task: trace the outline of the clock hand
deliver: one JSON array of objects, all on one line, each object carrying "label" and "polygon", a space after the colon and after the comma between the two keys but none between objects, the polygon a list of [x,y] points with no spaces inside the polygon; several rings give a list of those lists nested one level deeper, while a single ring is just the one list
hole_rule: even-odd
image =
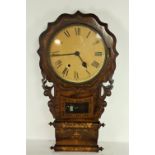
[{"label": "clock hand", "polygon": [[86,68],[87,68],[87,63],[84,61],[83,60],[80,55],[80,53],[81,52],[77,51],[73,53],[59,54],[51,54],[50,56],[54,57],[55,56],[65,56],[74,55],[79,57],[82,63],[82,66]]},{"label": "clock hand", "polygon": [[90,77],[91,74],[86,68],[86,71],[89,75]]},{"label": "clock hand", "polygon": [[75,55],[75,51],[74,53],[70,53],[62,54],[51,54],[50,56],[54,57],[55,56],[66,56],[71,55]]},{"label": "clock hand", "polygon": [[80,55],[80,53],[81,52],[77,51],[76,50],[75,55],[78,56],[82,63],[82,66],[86,68],[87,68],[87,63],[84,61],[83,60]]},{"label": "clock hand", "polygon": [[82,64],[83,67],[87,68],[87,63],[83,61]]}]

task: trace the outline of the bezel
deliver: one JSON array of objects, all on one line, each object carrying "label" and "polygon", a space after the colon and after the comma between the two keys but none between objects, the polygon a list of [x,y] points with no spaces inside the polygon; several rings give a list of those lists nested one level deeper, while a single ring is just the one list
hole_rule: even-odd
[{"label": "bezel", "polygon": [[89,28],[93,31],[96,32],[101,36],[103,44],[104,44],[105,48],[105,61],[102,66],[100,70],[98,71],[96,75],[89,79],[84,81],[79,82],[75,82],[67,80],[64,79],[55,72],[53,67],[51,63],[50,57],[49,56],[49,52],[47,52],[48,61],[49,67],[50,67],[53,72],[54,70],[54,74],[57,74],[54,76],[56,76],[65,82],[67,82],[75,84],[80,84],[88,82],[97,76],[97,74],[99,74],[101,71],[103,67],[104,70],[104,66],[105,68],[107,61],[108,63],[108,59],[109,55],[108,57],[109,53],[108,55],[109,52],[106,44],[102,34],[101,34],[95,29],[85,24],[81,24],[81,23],[79,24],[70,24],[66,26],[62,27],[60,27],[62,28],[58,30],[60,31],[57,31],[54,33],[53,34],[49,40],[48,45],[48,51],[50,51],[50,46],[52,41],[53,43],[53,40],[58,33],[64,29],[71,26],[80,26],[78,25],[83,26],[85,26]]},{"label": "bezel", "polygon": [[[38,53],[40,57],[40,66],[43,77],[47,79],[50,82],[60,85],[64,87],[86,87],[86,86],[90,87],[96,85],[96,84],[109,81],[112,77],[113,74],[116,67],[115,59],[118,54],[116,50],[116,38],[113,33],[109,31],[108,26],[106,23],[101,22],[97,16],[93,14],[84,14],[79,11],[72,15],[70,14],[64,14],[60,15],[56,21],[48,24],[48,26],[46,30],[41,34],[39,39],[40,47],[38,51]],[[104,41],[107,49],[105,50],[108,50],[108,55],[105,63],[102,67],[99,73],[91,79],[85,82],[76,83],[74,82],[70,82],[63,79],[58,76],[53,69],[50,62],[49,61],[49,45],[51,40],[55,35],[57,33],[62,29],[66,27],[71,25],[75,25],[76,24],[81,25],[85,25],[93,29],[99,33]]]}]

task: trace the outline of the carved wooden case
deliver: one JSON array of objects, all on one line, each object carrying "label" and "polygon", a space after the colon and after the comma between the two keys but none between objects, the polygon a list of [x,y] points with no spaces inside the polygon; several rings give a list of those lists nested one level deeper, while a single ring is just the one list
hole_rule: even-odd
[{"label": "carved wooden case", "polygon": [[[101,22],[97,16],[93,14],[84,14],[78,11],[74,14],[61,14],[55,22],[49,23],[47,28],[40,36],[39,41],[40,47],[38,51],[40,58],[40,67],[43,78],[42,80],[44,92],[44,95],[49,97],[48,105],[50,110],[52,114],[55,119],[54,123],[50,123],[56,128],[56,144],[54,147],[54,151],[97,151],[103,149],[97,146],[98,133],[98,129],[104,125],[99,122],[99,119],[104,111],[104,109],[107,104],[105,100],[106,96],[110,96],[113,83],[112,76],[116,67],[115,59],[118,54],[116,50],[116,39],[113,33],[109,31],[108,26],[106,23]],[[89,26],[95,29],[101,35],[105,42],[108,53],[108,57],[105,64],[97,76],[87,82],[77,84],[65,81],[59,78],[53,70],[49,62],[49,57],[48,53],[49,45],[52,37],[61,29],[72,24],[81,24]],[[72,105],[82,107],[81,109],[86,109],[83,111],[78,111],[75,113],[68,111],[68,107]],[[52,82],[52,84],[50,87],[47,83]],[[54,89],[54,95],[50,92]],[[106,85],[103,84],[106,83]]]}]

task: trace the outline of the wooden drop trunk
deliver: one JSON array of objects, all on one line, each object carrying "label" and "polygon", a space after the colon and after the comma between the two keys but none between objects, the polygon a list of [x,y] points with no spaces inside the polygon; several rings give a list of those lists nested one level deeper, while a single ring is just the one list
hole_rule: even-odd
[{"label": "wooden drop trunk", "polygon": [[99,148],[97,144],[98,136],[98,131],[100,127],[100,123],[99,122],[93,123],[89,123],[71,122],[54,122],[55,131],[56,143],[54,147],[54,150],[57,151],[85,151],[94,152],[98,152],[100,148]]}]

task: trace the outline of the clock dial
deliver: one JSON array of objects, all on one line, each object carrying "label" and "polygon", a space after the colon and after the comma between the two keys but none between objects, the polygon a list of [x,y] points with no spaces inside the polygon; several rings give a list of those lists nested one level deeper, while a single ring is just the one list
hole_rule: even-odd
[{"label": "clock dial", "polygon": [[71,25],[60,30],[54,37],[51,41],[50,43],[49,50],[50,62],[52,67],[57,75],[61,78],[69,82],[79,83],[88,81],[94,77],[99,73],[103,66],[106,60],[106,48],[101,36],[100,35],[97,31],[91,28],[84,25]]}]

